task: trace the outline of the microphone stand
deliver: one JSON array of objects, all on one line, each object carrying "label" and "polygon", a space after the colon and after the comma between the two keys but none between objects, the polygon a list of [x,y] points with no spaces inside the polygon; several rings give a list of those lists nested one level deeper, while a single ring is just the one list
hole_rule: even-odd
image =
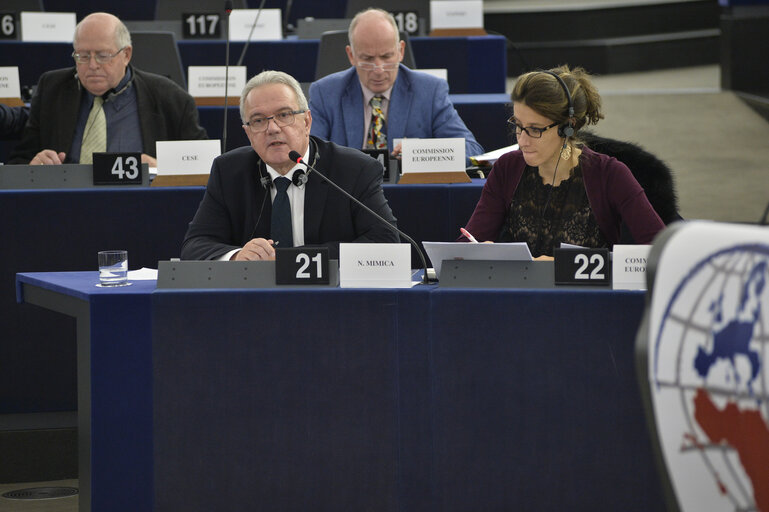
[{"label": "microphone stand", "polygon": [[225,0],[225,21],[226,39],[225,72],[225,83],[224,106],[223,122],[222,141],[222,146],[221,151],[223,155],[227,150],[227,129],[228,107],[228,100],[229,78],[228,80],[230,40],[229,19],[233,7],[232,0]]},{"label": "microphone stand", "polygon": [[764,212],[762,217],[758,224],[759,225],[766,225],[767,221],[767,217],[769,216],[769,204],[767,204],[767,205]]},{"label": "microphone stand", "polygon": [[367,206],[362,202],[353,196],[329,178],[308,163],[303,161],[303,159],[299,153],[295,151],[291,151],[288,156],[291,161],[304,164],[308,170],[305,176],[309,176],[311,171],[315,171],[318,176],[324,181],[340,192],[355,203],[360,206],[383,223],[389,228],[408,241],[416,250],[421,260],[424,271],[422,283],[427,285],[431,282],[428,276],[426,259],[422,251],[416,242],[412,238],[382,217]]},{"label": "microphone stand", "polygon": [[259,6],[253,23],[250,30],[249,35],[239,58],[236,65],[238,66],[242,65],[243,60],[248,47],[250,43],[251,37],[256,26],[259,18],[263,9],[266,0],[262,0]]}]

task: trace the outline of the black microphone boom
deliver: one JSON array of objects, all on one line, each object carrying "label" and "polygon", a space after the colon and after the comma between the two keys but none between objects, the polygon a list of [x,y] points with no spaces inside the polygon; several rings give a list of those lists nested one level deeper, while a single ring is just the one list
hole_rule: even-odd
[{"label": "black microphone boom", "polygon": [[315,171],[320,178],[378,219],[397,234],[407,240],[416,250],[420,257],[424,270],[423,284],[428,284],[430,281],[428,277],[426,258],[418,245],[412,238],[382,217],[356,198],[350,194],[326,176],[309,164],[304,162],[300,154],[295,151],[291,151],[288,156],[291,161],[304,164],[307,168],[306,176],[309,176],[311,171]]},{"label": "black microphone boom", "polygon": [[222,143],[221,152],[224,153],[227,151],[227,129],[228,107],[228,100],[229,78],[228,74],[229,66],[230,33],[229,28],[229,18],[233,7],[232,0],[225,0],[225,18],[224,22],[226,33],[225,70],[225,82],[224,105]]},{"label": "black microphone boom", "polygon": [[766,225],[768,216],[769,216],[769,204],[767,204],[762,217],[758,224],[759,225]]},{"label": "black microphone boom", "polygon": [[249,45],[252,35],[264,6],[266,0],[262,0],[259,6],[253,23],[250,30],[249,35],[246,41],[242,51],[236,65],[240,66],[242,63]]}]

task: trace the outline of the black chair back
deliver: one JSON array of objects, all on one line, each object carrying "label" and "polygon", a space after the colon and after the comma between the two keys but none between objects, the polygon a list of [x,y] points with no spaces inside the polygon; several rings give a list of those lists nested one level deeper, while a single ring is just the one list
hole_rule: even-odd
[{"label": "black chair back", "polygon": [[[224,11],[224,2],[220,0],[198,0],[191,2],[188,0],[156,0],[155,20],[181,20],[182,14],[186,12],[192,12],[201,13],[206,12],[218,12],[223,19]],[[233,9],[247,9],[246,0],[233,0]]]},{"label": "black chair back", "polygon": [[173,32],[148,31],[144,32],[139,31],[131,33],[133,48],[132,64],[139,69],[168,77],[187,91],[185,75],[175,37]]},{"label": "black chair back", "polygon": [[0,11],[5,12],[13,12],[17,13],[23,11],[45,11],[42,0],[3,0],[2,5],[0,5]]},{"label": "black chair back", "polygon": [[[421,36],[429,34],[430,30],[430,0],[347,0],[346,18],[352,18],[359,12],[371,7],[377,7],[392,13],[396,13],[417,12],[419,23],[419,28],[417,32],[409,30],[412,34]],[[406,23],[405,19],[402,23]]]}]

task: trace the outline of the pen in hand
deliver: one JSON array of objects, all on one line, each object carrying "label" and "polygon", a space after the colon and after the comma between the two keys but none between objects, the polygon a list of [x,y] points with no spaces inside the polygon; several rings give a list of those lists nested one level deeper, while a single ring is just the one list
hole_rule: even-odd
[{"label": "pen in hand", "polygon": [[478,243],[478,242],[473,235],[464,228],[460,228],[460,230],[461,234],[467,238],[471,243]]}]

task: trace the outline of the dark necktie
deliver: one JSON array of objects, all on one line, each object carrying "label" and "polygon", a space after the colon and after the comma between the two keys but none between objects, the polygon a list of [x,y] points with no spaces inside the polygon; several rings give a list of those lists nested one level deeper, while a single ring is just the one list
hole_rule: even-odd
[{"label": "dark necktie", "polygon": [[278,248],[293,247],[293,239],[291,209],[289,199],[286,190],[291,185],[291,181],[285,177],[279,177],[272,181],[277,191],[277,193],[272,205],[271,228],[271,237]]},{"label": "dark necktie", "polygon": [[385,124],[385,119],[382,108],[383,96],[375,96],[371,98],[370,102],[372,109],[371,125],[367,142],[367,147],[374,149],[387,149],[387,142]]}]

